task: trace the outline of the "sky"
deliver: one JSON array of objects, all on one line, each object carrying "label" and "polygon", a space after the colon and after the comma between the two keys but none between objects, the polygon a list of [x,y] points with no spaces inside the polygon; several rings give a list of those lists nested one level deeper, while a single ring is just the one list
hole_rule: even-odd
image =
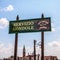
[{"label": "sky", "polygon": [[[44,52],[45,56],[58,56],[56,57],[60,58],[60,49],[59,51],[60,47],[60,25],[59,27],[60,23],[60,15],[59,17],[60,13],[60,0],[3,0],[5,1],[1,0],[0,1],[0,59],[7,58],[11,56],[12,55],[14,55],[14,50],[15,38],[15,34],[9,34],[9,21],[14,21],[16,20],[16,16],[19,15],[19,20],[24,19],[40,18],[41,18],[42,12],[44,15],[44,17],[51,17],[51,31],[44,32],[44,44],[45,48],[44,46],[45,51]],[[36,51],[37,54],[40,53],[41,49],[40,46],[37,45],[39,41],[40,43],[41,41],[41,32],[35,32],[31,33],[18,33],[18,51],[17,55],[20,56],[22,56],[22,51],[24,44],[26,48],[26,53],[29,54],[27,53],[32,54],[33,52],[33,41],[36,40],[36,42],[37,40],[36,45],[37,50],[36,48],[37,53]]]}]

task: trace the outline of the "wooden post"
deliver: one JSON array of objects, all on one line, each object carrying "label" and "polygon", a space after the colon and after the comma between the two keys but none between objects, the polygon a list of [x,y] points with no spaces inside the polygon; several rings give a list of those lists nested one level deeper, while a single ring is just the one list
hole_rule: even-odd
[{"label": "wooden post", "polygon": [[36,60],[36,40],[34,40],[34,60]]},{"label": "wooden post", "polygon": [[[14,53],[14,60],[18,59],[17,58],[17,51],[18,39],[18,33],[16,33],[15,36],[15,42]],[[19,16],[17,15],[16,21],[20,20],[19,19]]]},{"label": "wooden post", "polygon": [[36,60],[39,60],[39,56],[40,56],[38,53],[38,59]]},{"label": "wooden post", "polygon": [[[44,60],[44,32],[41,32],[41,60]],[[44,17],[43,13],[41,18],[43,19]]]},{"label": "wooden post", "polygon": [[31,60],[31,55],[29,55],[29,60]]}]

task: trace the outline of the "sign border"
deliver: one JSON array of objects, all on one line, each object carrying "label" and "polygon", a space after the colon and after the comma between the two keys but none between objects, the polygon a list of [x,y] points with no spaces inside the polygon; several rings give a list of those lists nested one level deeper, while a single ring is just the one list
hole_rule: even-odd
[{"label": "sign border", "polygon": [[[42,32],[51,31],[51,18],[49,17],[45,17],[47,18],[40,18],[28,19],[21,20],[15,21],[9,21],[9,32],[10,34],[15,33],[25,33],[36,32]],[[31,30],[27,31],[19,31],[11,32],[10,29],[12,29],[11,24],[10,26],[11,22],[20,22],[27,21],[31,21],[36,20],[34,21],[39,20],[44,20],[45,19],[49,19],[49,23],[50,27],[49,25],[50,29],[48,30],[37,30],[29,31]]]}]

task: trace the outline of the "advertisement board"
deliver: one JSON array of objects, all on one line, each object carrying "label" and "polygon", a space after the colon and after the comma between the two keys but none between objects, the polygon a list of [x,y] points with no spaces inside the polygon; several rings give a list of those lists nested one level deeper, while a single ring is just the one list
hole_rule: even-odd
[{"label": "advertisement board", "polygon": [[47,31],[51,31],[51,21],[50,17],[46,18],[41,18],[29,19],[22,20],[16,21],[10,21],[9,24],[9,33],[21,33],[32,32],[36,32]]}]

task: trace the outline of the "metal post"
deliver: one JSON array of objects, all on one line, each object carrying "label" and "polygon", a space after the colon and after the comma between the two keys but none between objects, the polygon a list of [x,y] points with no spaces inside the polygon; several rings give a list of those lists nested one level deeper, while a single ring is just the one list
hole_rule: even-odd
[{"label": "metal post", "polygon": [[[18,39],[18,33],[16,33],[15,36],[15,42],[14,53],[14,60],[18,59],[17,58],[17,51]],[[19,16],[17,15],[16,21],[20,20],[19,19]]]},{"label": "metal post", "polygon": [[[41,32],[41,60],[44,60],[44,32]],[[42,18],[43,20],[44,16],[42,13]]]},{"label": "metal post", "polygon": [[36,40],[34,40],[34,60],[36,60]]}]

